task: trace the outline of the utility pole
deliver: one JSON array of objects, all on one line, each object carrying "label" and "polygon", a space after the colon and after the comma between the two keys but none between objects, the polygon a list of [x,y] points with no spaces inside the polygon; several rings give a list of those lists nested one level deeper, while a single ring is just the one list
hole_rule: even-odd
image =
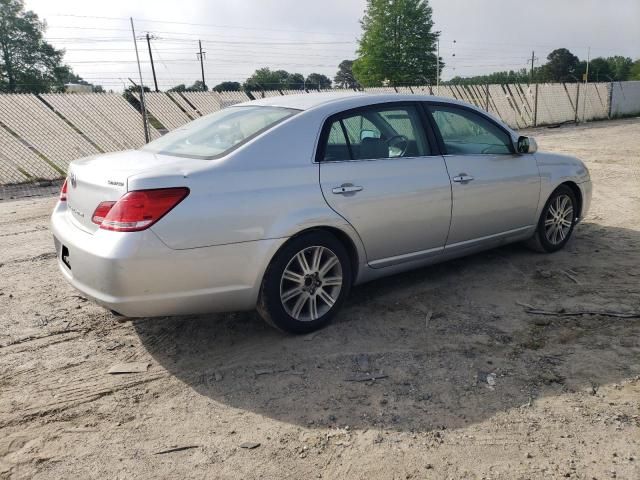
[{"label": "utility pole", "polygon": [[197,55],[200,61],[202,79],[203,91],[206,91],[207,89],[205,81],[204,69],[203,64],[203,59],[206,52],[203,52],[202,49],[201,41],[199,39],[199,52]]},{"label": "utility pole", "polygon": [[143,127],[145,138],[145,143],[149,143],[149,135],[147,118],[145,101],[144,94],[144,89],[142,77],[136,36],[132,17],[130,17],[130,20],[135,50],[140,82],[140,92],[141,104],[143,123]]},{"label": "utility pole", "polygon": [[533,83],[534,67],[535,56],[535,52],[533,50],[532,52],[531,61],[530,80],[530,84]]},{"label": "utility pole", "polygon": [[152,52],[150,44],[150,40],[151,38],[148,32],[146,34],[146,39],[148,46],[148,51],[150,59],[151,66],[153,77],[155,89],[156,92],[159,92],[156,76],[153,59]]},{"label": "utility pole", "polygon": [[[533,120],[533,127],[537,126],[537,121],[538,99],[538,85],[536,82],[535,86],[534,97]],[[534,83],[534,69],[535,55],[535,51],[532,51],[531,59],[530,80],[530,85]]]},{"label": "utility pole", "polygon": [[588,47],[587,62],[586,67],[586,71],[584,75],[584,81],[583,104],[583,123],[585,123],[586,113],[586,103],[588,91],[587,89],[588,83],[589,66],[590,60],[590,47]]}]

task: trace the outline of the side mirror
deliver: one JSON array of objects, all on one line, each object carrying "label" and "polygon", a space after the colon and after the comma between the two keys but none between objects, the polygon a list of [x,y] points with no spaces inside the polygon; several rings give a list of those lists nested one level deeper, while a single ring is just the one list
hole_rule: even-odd
[{"label": "side mirror", "polygon": [[365,139],[366,138],[379,138],[373,130],[365,130],[367,129],[360,131],[360,139],[361,141]]},{"label": "side mirror", "polygon": [[519,154],[534,153],[537,151],[537,144],[534,138],[524,136],[520,136],[517,141],[516,150]]}]

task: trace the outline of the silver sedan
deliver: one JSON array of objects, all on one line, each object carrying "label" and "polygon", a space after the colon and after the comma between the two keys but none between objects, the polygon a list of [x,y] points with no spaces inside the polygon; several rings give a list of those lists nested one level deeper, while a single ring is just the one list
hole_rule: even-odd
[{"label": "silver sedan", "polygon": [[276,97],[237,105],[192,122],[137,150],[102,155],[73,161],[51,220],[60,269],[65,278],[82,293],[114,312],[133,317],[257,309],[267,322],[289,332],[308,332],[326,324],[334,316],[355,284],[512,242],[525,241],[539,251],[554,252],[565,246],[577,222],[587,213],[591,197],[590,172],[578,158],[538,152],[534,139],[519,135],[482,110],[460,102],[431,96],[344,94],[327,93]]}]

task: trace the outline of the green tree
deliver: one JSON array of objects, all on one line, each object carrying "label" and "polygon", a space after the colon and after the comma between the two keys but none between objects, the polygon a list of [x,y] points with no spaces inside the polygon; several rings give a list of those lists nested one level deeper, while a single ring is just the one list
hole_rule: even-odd
[{"label": "green tree", "polygon": [[357,82],[353,73],[353,60],[343,60],[338,67],[338,71],[334,78],[334,82],[338,88],[347,88],[351,89],[356,88],[360,85]]},{"label": "green tree", "polygon": [[547,63],[541,68],[540,73],[542,78],[535,78],[539,81],[560,82],[573,82],[581,76],[579,59],[566,48],[559,48],[551,52],[547,57]]},{"label": "green tree", "polygon": [[295,73],[287,75],[286,79],[286,85],[287,85],[286,89],[297,90],[303,90],[304,88],[305,80],[303,75],[299,73]]},{"label": "green tree", "polygon": [[[377,86],[387,82],[392,85],[436,83],[436,43],[440,33],[433,30],[432,10],[427,0],[367,0],[367,7],[361,22],[363,33],[359,43],[358,58],[353,65],[353,72],[357,81],[364,86]],[[440,61],[440,69],[445,65]]]},{"label": "green tree", "polygon": [[0,91],[9,92],[28,92],[37,93],[63,90],[63,86],[71,72],[70,68],[63,64],[64,51],[56,49],[44,40],[43,35],[47,25],[32,11],[24,11],[24,0],[0,0]]},{"label": "green tree", "polygon": [[215,86],[212,90],[217,92],[228,91],[239,91],[242,89],[242,85],[238,82],[232,81],[224,81]]},{"label": "green tree", "polygon": [[278,72],[271,71],[267,66],[256,70],[250,77],[246,79],[244,86],[246,90],[276,90],[280,88],[285,88],[286,79],[282,79]]},{"label": "green tree", "polygon": [[632,63],[632,64],[630,68],[628,79],[629,80],[640,80],[640,59],[639,59]]},{"label": "green tree", "polygon": [[306,81],[306,89],[331,89],[332,81],[326,76],[322,74],[316,73],[312,73],[307,76]]},{"label": "green tree", "polygon": [[597,57],[592,59],[589,64],[589,81],[599,82],[603,81],[604,82],[609,81],[612,77],[613,72],[611,71],[610,64],[606,59],[601,57]]},{"label": "green tree", "polygon": [[468,85],[491,84],[529,83],[529,71],[525,68],[516,71],[513,70],[507,71],[494,72],[490,74],[465,77],[455,77],[443,83],[457,85]]},{"label": "green tree", "polygon": [[207,91],[208,87],[200,80],[196,80],[191,86],[186,89],[189,91]]},{"label": "green tree", "polygon": [[304,78],[302,74],[298,73],[290,73],[284,70],[271,71],[267,66],[256,70],[244,83],[244,89],[249,91],[266,90],[288,90],[286,89],[303,90]]},{"label": "green tree", "polygon": [[606,59],[609,65],[609,70],[611,71],[611,75],[614,80],[621,81],[630,79],[632,67],[634,63],[632,59],[628,57],[618,56],[613,56]]}]

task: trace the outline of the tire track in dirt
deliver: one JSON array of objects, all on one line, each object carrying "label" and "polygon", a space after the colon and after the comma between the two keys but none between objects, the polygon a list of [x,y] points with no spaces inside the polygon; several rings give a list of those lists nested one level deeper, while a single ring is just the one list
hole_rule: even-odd
[{"label": "tire track in dirt", "polygon": [[[169,377],[168,372],[153,374],[145,374],[144,378],[138,378],[119,383],[107,380],[90,384],[84,384],[76,388],[55,395],[56,400],[52,402],[33,405],[13,413],[13,415],[3,415],[3,419],[0,422],[0,428],[4,428],[30,422],[35,418],[39,418],[66,410],[87,403],[95,401],[105,396],[111,395],[120,391]],[[56,391],[48,388],[47,392]]]}]

